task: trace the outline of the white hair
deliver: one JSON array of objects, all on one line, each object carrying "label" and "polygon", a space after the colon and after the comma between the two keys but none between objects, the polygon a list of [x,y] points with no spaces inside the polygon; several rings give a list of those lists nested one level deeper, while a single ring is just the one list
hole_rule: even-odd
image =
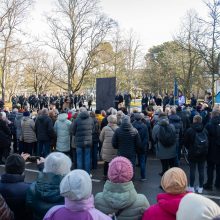
[{"label": "white hair", "polygon": [[84,107],[80,107],[79,110],[79,112],[84,112],[88,110]]},{"label": "white hair", "polygon": [[58,175],[62,175],[63,176],[70,172],[71,166],[72,166],[72,162],[71,162],[70,158],[63,153],[59,152],[53,152],[46,157],[44,165],[44,169],[43,172],[49,173],[53,173]]}]

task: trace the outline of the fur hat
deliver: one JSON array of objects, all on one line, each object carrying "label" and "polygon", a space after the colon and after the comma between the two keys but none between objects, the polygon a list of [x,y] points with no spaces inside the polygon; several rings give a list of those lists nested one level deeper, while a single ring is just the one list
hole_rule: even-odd
[{"label": "fur hat", "polygon": [[82,200],[86,199],[90,197],[92,193],[92,183],[91,179],[89,175],[86,171],[78,169],[72,171],[64,177],[60,184],[60,192],[62,196],[69,199],[70,200]]},{"label": "fur hat", "polygon": [[172,194],[180,194],[186,192],[187,184],[187,178],[185,173],[182,169],[175,167],[174,167],[165,172],[161,180],[161,185],[165,192]]},{"label": "fur hat", "polygon": [[53,173],[59,175],[65,175],[70,172],[71,166],[72,166],[72,162],[71,162],[70,158],[63,153],[59,152],[53,152],[46,157],[44,165],[44,169],[43,171],[47,173]]},{"label": "fur hat", "polygon": [[6,173],[11,174],[22,174],[24,172],[25,168],[25,161],[22,156],[21,156],[18,154],[13,154],[9,156],[6,161],[5,165],[5,169]]},{"label": "fur hat", "polygon": [[176,216],[177,216],[176,220],[188,220],[186,219],[195,220],[210,220],[219,215],[220,215],[220,208],[216,203],[209,199],[201,195],[199,195],[194,193],[190,193],[183,197],[183,198],[180,203],[178,211]]},{"label": "fur hat", "polygon": [[108,177],[111,182],[116,183],[123,183],[131,181],[131,180],[133,176],[133,167],[131,163],[127,158],[119,156],[119,157],[114,158],[109,164]]}]

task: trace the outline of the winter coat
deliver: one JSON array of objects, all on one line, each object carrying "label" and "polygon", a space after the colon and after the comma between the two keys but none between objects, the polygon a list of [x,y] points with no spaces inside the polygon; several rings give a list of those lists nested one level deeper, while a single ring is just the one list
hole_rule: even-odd
[{"label": "winter coat", "polygon": [[94,122],[92,118],[90,117],[88,112],[87,111],[85,112],[81,112],[78,116],[74,122],[73,127],[72,133],[75,137],[74,139],[76,147],[84,148],[87,147],[92,147],[92,135],[94,128]]},{"label": "winter coat", "polygon": [[65,113],[58,115],[58,118],[56,122],[55,121],[54,130],[55,132],[57,137],[56,148],[57,150],[62,152],[66,152],[70,151],[70,129],[71,123],[67,118],[67,114]]},{"label": "winter coat", "polygon": [[10,130],[13,135],[16,134],[16,129],[14,124],[17,113],[16,112],[12,112],[8,115],[8,119],[11,123],[9,125]]},{"label": "winter coat", "polygon": [[220,142],[220,141],[218,137],[217,136],[216,128],[220,123],[220,117],[215,117],[210,120],[210,121],[205,127],[208,132],[209,146],[207,158],[208,161],[216,164],[220,164],[220,158],[219,160],[220,150],[220,145],[218,144],[216,144]]},{"label": "winter coat", "polygon": [[60,194],[60,183],[63,177],[63,176],[52,174],[54,173],[46,173],[40,172],[36,182],[32,183],[30,188],[27,193],[26,202],[27,207],[33,211],[33,220],[42,220],[46,213],[49,209],[56,205],[60,205],[64,204],[64,199]]},{"label": "winter coat", "polygon": [[11,210],[14,212],[15,220],[29,220],[30,218],[30,214],[26,208],[26,204],[25,202],[27,190],[29,189],[30,185],[30,184],[24,182],[24,180],[25,176],[17,174],[3,174],[1,177],[0,188],[0,192]]},{"label": "winter coat", "polygon": [[44,220],[59,220],[61,219],[68,220],[72,219],[77,220],[84,220],[82,219],[91,220],[111,220],[111,218],[98,210],[94,208],[94,200],[93,196],[92,196],[88,198],[88,199],[76,201],[71,201],[66,198],[65,201],[65,205],[56,206],[52,208],[49,210],[44,218]]},{"label": "winter coat", "polygon": [[36,137],[35,128],[35,124],[34,120],[29,117],[23,117],[23,119],[21,121],[22,140],[26,143],[32,143],[37,141]]},{"label": "winter coat", "polygon": [[117,156],[117,150],[113,148],[112,144],[112,140],[114,133],[118,127],[117,125],[113,124],[109,124],[109,125],[104,127],[101,132],[100,136],[100,140],[102,143],[102,151],[101,149],[102,158],[104,161],[109,162],[114,158]]},{"label": "winter coat", "polygon": [[94,144],[95,144],[99,143],[99,139],[100,129],[98,120],[94,117],[92,117],[94,124],[94,128],[92,134],[92,139]]},{"label": "winter coat", "polygon": [[53,124],[51,118],[47,115],[39,115],[41,116],[37,117],[35,124],[35,128],[38,142],[39,141],[47,141],[47,142],[51,140],[54,136]]},{"label": "winter coat", "polygon": [[11,133],[9,128],[6,122],[7,121],[5,121],[1,119],[0,120],[0,148],[9,148],[11,144]]},{"label": "winter coat", "polygon": [[131,181],[126,183],[113,183],[107,180],[104,186],[103,192],[99,193],[95,196],[95,207],[99,210],[108,215],[109,214],[118,213],[116,212],[123,209],[122,213],[116,218],[119,220],[139,220],[143,214],[145,210],[149,207],[149,203],[147,199],[144,195],[140,194],[137,194],[137,193],[132,182]]},{"label": "winter coat", "polygon": [[178,210],[179,205],[182,198],[186,195],[185,193],[176,195],[163,193],[164,194],[158,194],[157,197],[157,204],[153,205],[145,211],[143,216],[142,219],[143,220],[176,220],[176,214]]},{"label": "winter coat", "polygon": [[14,220],[14,215],[12,211],[10,209],[2,196],[0,194],[0,219],[5,220]]},{"label": "winter coat", "polygon": [[190,128],[190,117],[188,115],[187,111],[183,110],[185,111],[181,111],[177,112],[177,114],[181,119],[183,127],[183,132],[182,130],[183,133],[183,137],[185,133],[188,128]]},{"label": "winter coat", "polygon": [[[166,117],[164,118],[160,118],[160,119],[157,125],[155,125],[152,131],[152,137],[155,144],[156,154],[157,158],[162,159],[168,159],[175,158],[177,154],[176,149],[176,144],[175,142],[172,146],[166,147],[164,147],[160,141],[158,139],[159,130],[161,125],[165,124],[169,124],[169,122],[167,118]],[[175,128],[171,123],[171,126],[174,132],[175,132]]]},{"label": "winter coat", "polygon": [[[204,127],[202,123],[196,123],[192,124],[191,128],[189,128],[186,132],[185,136],[184,137],[184,144],[188,150],[188,159],[193,162],[202,162],[206,160],[206,156],[208,155],[203,155],[195,156],[193,153],[195,138],[196,132],[202,132],[204,129]],[[207,133],[207,137],[208,137],[208,133],[205,128],[205,132]]]},{"label": "winter coat", "polygon": [[22,132],[21,129],[21,121],[23,117],[23,113],[17,113],[14,123],[16,130],[16,135],[17,139],[19,139],[20,141]]},{"label": "winter coat", "polygon": [[112,144],[115,149],[118,149],[118,154],[119,156],[123,156],[133,161],[133,158],[136,157],[136,153],[141,147],[141,140],[137,130],[130,124],[132,123],[122,123],[121,125],[115,132],[112,139]]},{"label": "winter coat", "polygon": [[108,117],[107,115],[104,119],[103,117],[103,121],[102,119],[100,130],[102,130],[106,125],[107,127],[108,123],[107,117]]},{"label": "winter coat", "polygon": [[146,153],[148,145],[149,139],[148,133],[148,129],[146,125],[140,120],[135,120],[132,125],[133,125],[134,128],[136,128],[140,136],[141,140],[141,152],[138,153]]},{"label": "winter coat", "polygon": [[174,125],[176,133],[176,139],[179,143],[179,141],[182,137],[183,129],[183,124],[180,117],[178,115],[174,114],[175,115],[170,115],[169,118],[169,123]]}]

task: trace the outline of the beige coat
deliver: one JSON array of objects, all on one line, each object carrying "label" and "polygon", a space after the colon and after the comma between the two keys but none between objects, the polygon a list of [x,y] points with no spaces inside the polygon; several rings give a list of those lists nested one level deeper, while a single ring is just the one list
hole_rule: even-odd
[{"label": "beige coat", "polygon": [[22,139],[25,143],[32,143],[37,141],[35,130],[35,124],[34,120],[29,117],[23,117],[23,118],[21,122]]},{"label": "beige coat", "polygon": [[118,127],[117,125],[113,124],[109,124],[103,128],[100,135],[100,141],[103,143],[102,148],[102,152],[101,150],[102,157],[104,161],[109,162],[114,158],[117,156],[117,150],[113,148],[112,143],[112,138],[114,134],[114,132]]}]

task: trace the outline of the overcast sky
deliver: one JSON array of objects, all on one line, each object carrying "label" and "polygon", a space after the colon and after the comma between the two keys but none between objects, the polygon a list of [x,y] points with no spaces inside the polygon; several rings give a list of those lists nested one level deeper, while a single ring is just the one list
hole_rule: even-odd
[{"label": "overcast sky", "polygon": [[[122,29],[127,30],[133,29],[133,30],[137,35],[140,39],[143,45],[144,51],[155,45],[171,40],[174,33],[178,30],[181,20],[189,9],[196,9],[199,14],[203,16],[206,15],[206,8],[202,0],[100,0],[100,4],[103,12],[109,16],[117,21]],[[46,28],[44,21],[43,14],[47,11],[54,7],[53,0],[36,0],[36,4],[32,12],[32,19],[30,19],[30,23],[29,27],[33,34],[41,34]]]}]

